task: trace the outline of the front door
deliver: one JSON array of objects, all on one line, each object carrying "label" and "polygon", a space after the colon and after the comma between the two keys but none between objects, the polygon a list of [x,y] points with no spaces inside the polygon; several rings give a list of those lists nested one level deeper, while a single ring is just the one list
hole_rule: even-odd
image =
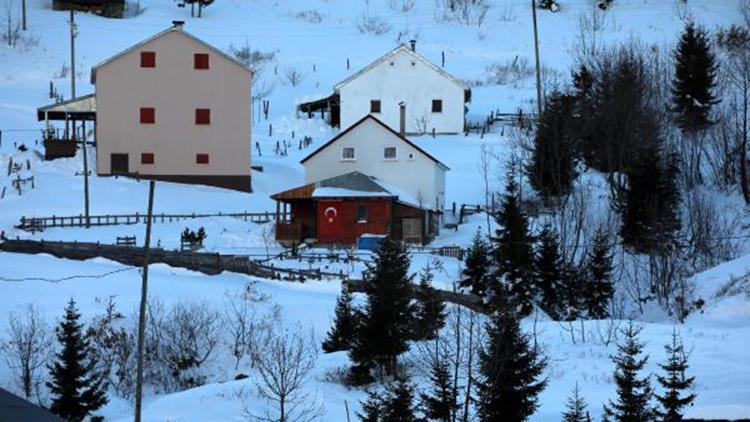
[{"label": "front door", "polygon": [[118,153],[111,153],[111,174],[129,174],[129,161],[128,154]]},{"label": "front door", "polygon": [[325,243],[341,243],[343,238],[343,203],[339,201],[320,201],[318,204],[318,241]]}]

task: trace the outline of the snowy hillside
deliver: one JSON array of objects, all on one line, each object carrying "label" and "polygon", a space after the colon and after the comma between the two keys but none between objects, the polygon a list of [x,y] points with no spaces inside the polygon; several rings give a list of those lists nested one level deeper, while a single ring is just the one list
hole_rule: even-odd
[{"label": "snowy hillside", "polygon": [[[490,113],[535,113],[534,49],[529,2],[520,0],[487,0],[484,12],[450,13],[442,0],[220,0],[204,9],[202,18],[191,18],[189,7],[180,8],[171,0],[129,0],[130,12],[125,19],[109,19],[89,14],[77,13],[76,94],[91,94],[90,67],[170,26],[173,20],[186,20],[185,30],[224,51],[248,46],[267,57],[256,70],[253,91],[264,96],[253,102],[252,143],[253,186],[253,194],[157,181],[154,214],[276,212],[271,194],[303,184],[304,174],[300,160],[339,132],[321,120],[296,113],[296,104],[332,94],[333,86],[399,44],[416,38],[418,52],[440,66],[444,53],[446,70],[473,88],[468,121],[481,126]],[[750,222],[739,187],[720,188],[707,184],[691,190],[717,214],[707,217],[721,223],[724,230],[707,240],[722,240],[712,259],[693,258],[681,276],[690,287],[690,300],[703,303],[683,321],[631,288],[654,264],[645,255],[629,254],[621,247],[615,252],[617,318],[560,323],[538,313],[521,320],[523,331],[534,336],[549,363],[543,374],[549,382],[530,421],[558,421],[576,383],[596,420],[602,415],[602,404],[616,397],[611,356],[618,351],[613,334],[633,320],[644,327],[640,337],[650,358],[644,371],[656,373],[666,357],[663,348],[677,329],[690,355],[690,374],[695,377],[696,402],[685,413],[692,418],[750,418]],[[21,217],[74,216],[83,213],[82,156],[44,162],[36,108],[54,102],[49,97],[50,83],[67,100],[70,96],[70,62],[68,12],[51,11],[50,0],[28,0],[28,29],[14,48],[0,44],[0,230],[9,239],[114,243],[118,237],[133,236],[142,246],[145,224],[79,228],[60,227],[33,233],[16,228]],[[638,40],[667,58],[690,17],[710,31],[742,21],[738,0],[615,0],[610,11],[598,11],[591,0],[559,0],[559,12],[538,11],[542,77],[546,93],[571,86],[571,72],[584,46],[610,47]],[[300,283],[265,279],[228,272],[212,276],[159,264],[150,266],[150,298],[160,304],[163,318],[180,305],[194,305],[216,314],[215,327],[226,330],[226,313],[249,291],[253,315],[276,331],[299,330],[319,347],[331,325],[342,280],[332,277]],[[5,342],[13,315],[23,315],[32,304],[51,328],[59,322],[68,299],[74,298],[86,324],[101,317],[111,299],[122,316],[115,324],[132,332],[140,298],[141,270],[103,259],[82,261],[0,252],[0,343]],[[199,385],[188,389],[152,384],[146,386],[143,415],[146,421],[252,420],[273,410],[273,404],[258,394],[256,371],[247,355],[236,364],[226,332],[196,374]],[[485,204],[492,192],[499,203],[509,162],[529,155],[520,143],[529,135],[508,125],[495,124],[485,133],[413,137],[413,141],[448,166],[445,204]],[[269,258],[285,250],[274,241],[274,223],[258,224],[229,216],[155,223],[151,245],[178,250],[182,229],[207,229],[204,251],[267,258],[267,263],[286,269],[315,268],[360,279],[370,255],[360,250],[361,261]],[[355,420],[366,389],[343,385],[342,378],[351,363],[347,352],[325,354],[318,350],[318,357],[299,395],[322,405],[324,421]],[[619,217],[610,205],[612,193],[604,173],[582,168],[573,199],[588,206],[578,226],[586,245],[598,227],[606,227],[616,236]],[[145,213],[149,184],[131,178],[90,178],[92,215]],[[429,265],[435,270],[434,288],[453,290],[465,264],[454,258],[431,254],[433,249],[413,248],[410,271],[416,274]],[[483,213],[472,215],[455,230],[444,229],[429,247],[470,246],[475,233],[494,232],[498,225]],[[415,342],[401,358],[419,392],[429,388],[424,342]],[[108,390],[109,403],[95,413],[110,421],[132,420],[133,399],[112,386]],[[0,362],[0,387],[23,395],[11,360]],[[34,187],[25,185],[19,194],[6,170],[10,161],[22,164],[17,177],[34,177]],[[535,233],[558,217],[537,211],[529,223]],[[43,382],[31,400],[49,406],[50,394]],[[527,180],[520,184],[526,199],[536,199]],[[89,167],[95,168],[95,148],[88,147]],[[18,17],[20,0],[0,0],[14,4],[12,15]],[[311,136],[311,145],[298,149],[300,138]],[[269,115],[262,116],[261,100],[269,101]],[[330,250],[315,247],[310,252],[325,256]],[[355,304],[363,304],[365,295],[356,295]],[[682,213],[691,213],[687,198]],[[285,155],[274,150],[287,144]],[[489,170],[481,171],[484,157]]]}]

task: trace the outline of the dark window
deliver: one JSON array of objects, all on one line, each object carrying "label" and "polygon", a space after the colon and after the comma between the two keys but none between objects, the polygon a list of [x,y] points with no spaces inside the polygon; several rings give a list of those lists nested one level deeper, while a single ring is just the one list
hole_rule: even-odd
[{"label": "dark window", "polygon": [[366,222],[368,217],[368,206],[364,204],[359,204],[361,205],[357,205],[357,222]]},{"label": "dark window", "polygon": [[155,160],[155,156],[154,153],[142,153],[141,156],[141,164],[154,164]]},{"label": "dark window", "polygon": [[342,152],[342,160],[356,160],[355,149],[354,147],[343,147]]},{"label": "dark window", "polygon": [[443,104],[442,105],[442,100],[437,99],[433,99],[435,100],[432,100],[432,112],[434,113],[438,113],[442,112],[442,108]]},{"label": "dark window", "polygon": [[198,125],[206,125],[210,124],[210,109],[196,109],[195,112],[195,123]]},{"label": "dark window", "polygon": [[396,147],[385,147],[384,150],[384,154],[383,158],[387,160],[393,160],[397,159],[397,151]]},{"label": "dark window", "polygon": [[140,123],[145,124],[154,124],[155,122],[155,109],[151,107],[141,107],[140,110]]},{"label": "dark window", "polygon": [[381,111],[381,101],[379,100],[371,100],[371,104],[370,109],[371,109],[371,113],[380,113]]},{"label": "dark window", "polygon": [[209,154],[203,153],[198,153],[200,154],[196,154],[196,163],[199,164],[209,164]]},{"label": "dark window", "polygon": [[154,68],[156,64],[156,53],[154,52],[149,52],[143,51],[145,52],[141,52],[141,64],[140,64],[142,68]]},{"label": "dark window", "polygon": [[194,68],[197,69],[209,69],[209,54],[205,53],[197,53],[195,54],[194,55]]},{"label": "dark window", "polygon": [[113,153],[111,156],[111,174],[129,174],[129,163],[128,154],[117,153]]}]

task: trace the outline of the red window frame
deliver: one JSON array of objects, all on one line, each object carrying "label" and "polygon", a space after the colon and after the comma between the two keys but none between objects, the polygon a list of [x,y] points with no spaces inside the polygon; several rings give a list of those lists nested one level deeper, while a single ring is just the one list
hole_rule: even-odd
[{"label": "red window frame", "polygon": [[205,153],[200,153],[196,154],[196,164],[209,164],[209,154]]},{"label": "red window frame", "polygon": [[151,107],[140,107],[140,124],[155,124],[155,108]]},{"label": "red window frame", "polygon": [[195,109],[195,125],[210,125],[211,121],[211,110],[206,108]]},{"label": "red window frame", "polygon": [[156,68],[156,53],[152,51],[142,51],[140,55],[141,60],[140,61],[140,66],[143,68]]},{"label": "red window frame", "polygon": [[209,53],[194,53],[194,69],[201,70],[205,70],[210,68],[209,62]]},{"label": "red window frame", "polygon": [[141,164],[154,164],[155,162],[155,154],[152,152],[148,153],[141,153]]}]

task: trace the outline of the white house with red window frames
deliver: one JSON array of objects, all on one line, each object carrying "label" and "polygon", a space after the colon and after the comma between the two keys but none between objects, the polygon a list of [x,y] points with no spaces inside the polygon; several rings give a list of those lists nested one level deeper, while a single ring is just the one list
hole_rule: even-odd
[{"label": "white house with red window frames", "polygon": [[97,147],[97,175],[119,174],[179,182],[204,184],[251,192],[251,71],[233,58],[185,31],[181,22],[175,22],[173,26],[93,67],[90,78],[96,89],[97,119],[96,131]]}]

